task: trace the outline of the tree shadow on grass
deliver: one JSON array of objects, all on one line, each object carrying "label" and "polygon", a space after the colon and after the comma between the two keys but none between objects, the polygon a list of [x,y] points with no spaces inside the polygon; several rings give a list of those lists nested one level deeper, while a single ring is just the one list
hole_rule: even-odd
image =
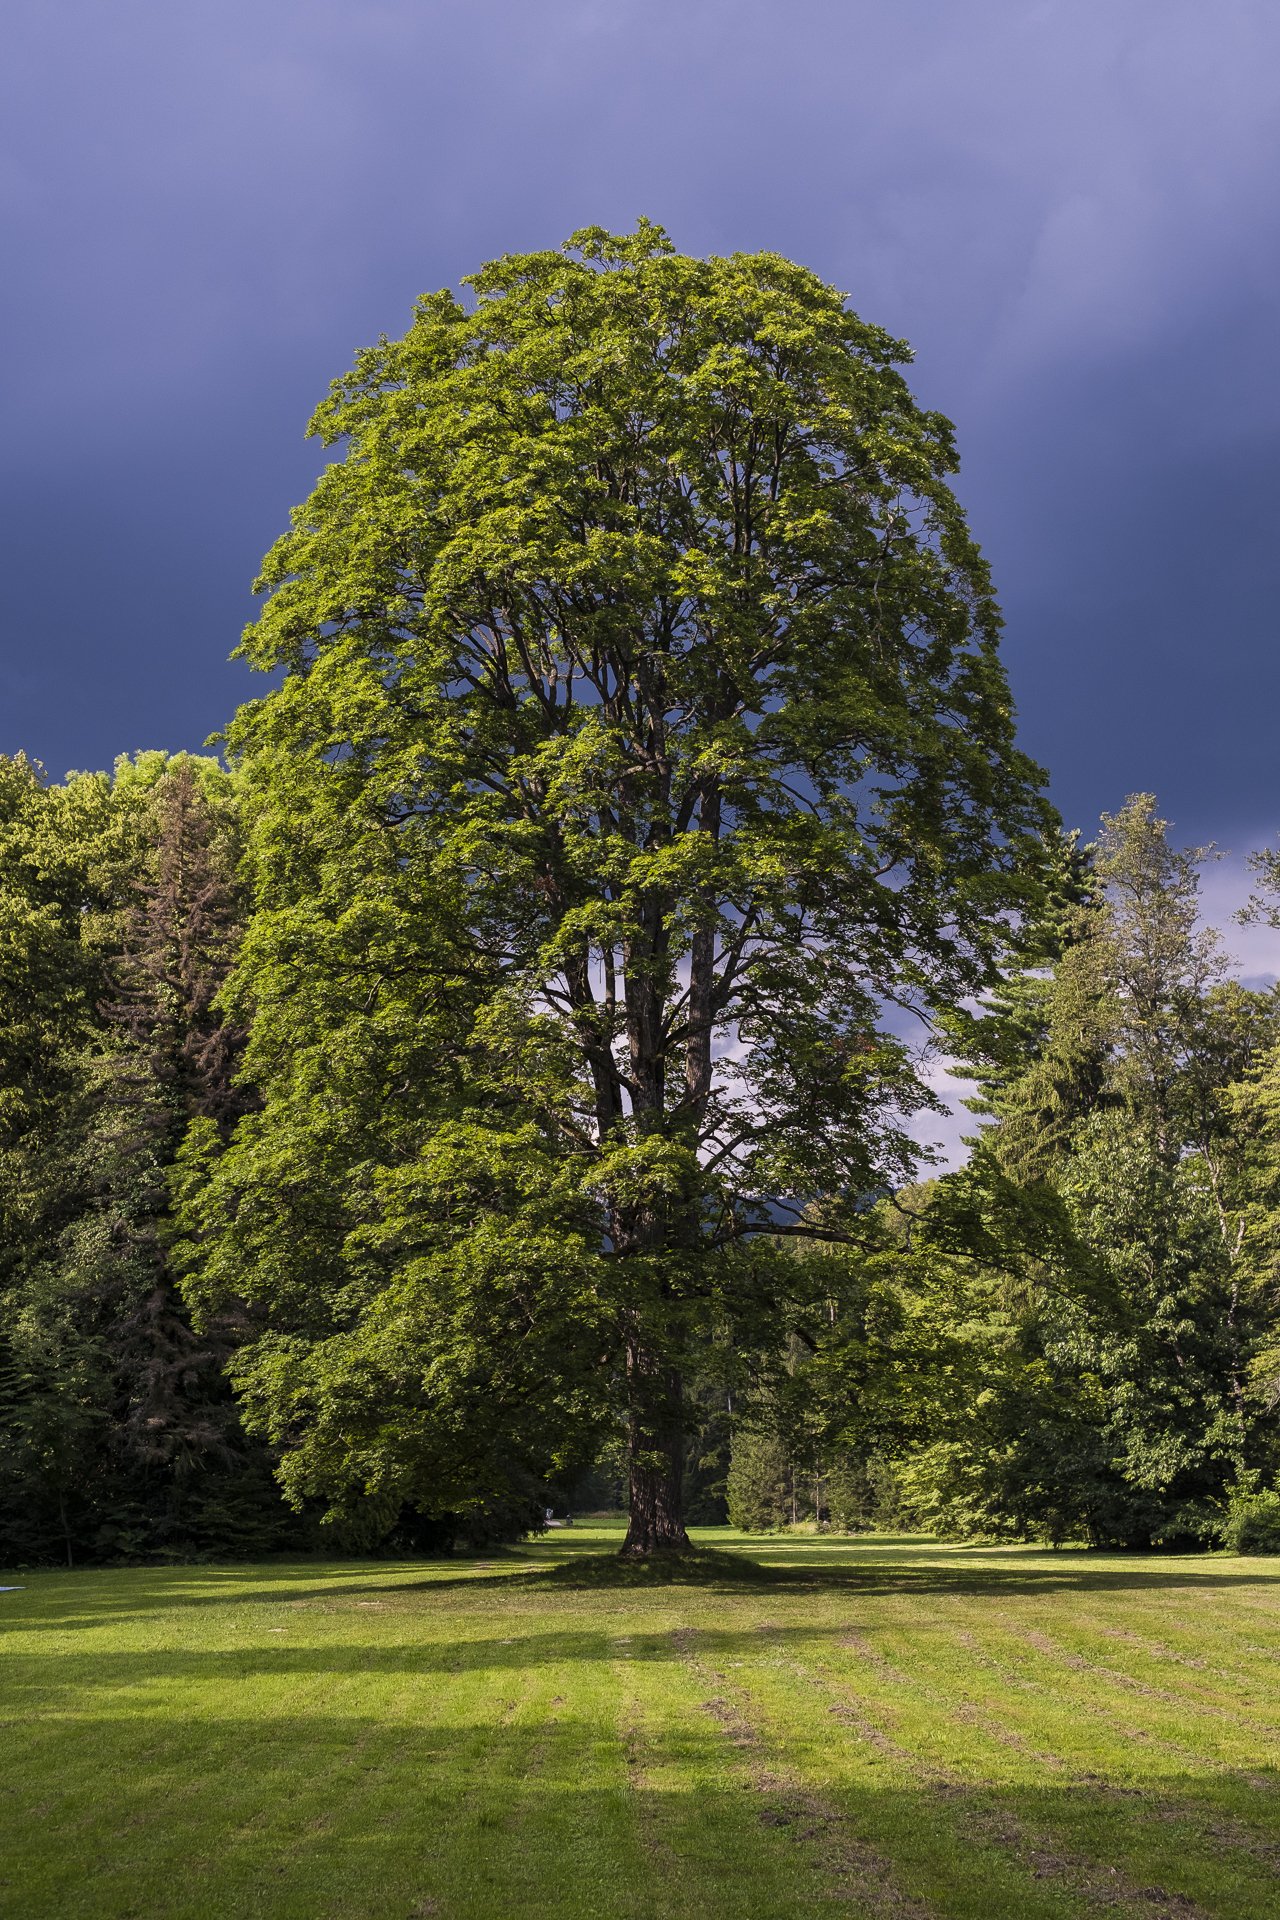
[{"label": "tree shadow on grass", "polygon": [[[246,1682],[274,1684],[289,1698],[296,1686],[306,1687],[321,1718],[333,1699],[348,1700],[347,1682],[385,1680],[433,1683],[464,1675],[492,1675],[495,1683],[551,1668],[679,1667],[687,1653],[680,1637],[692,1629],[705,1659],[720,1667],[751,1666],[777,1645],[803,1660],[859,1671],[862,1656],[848,1651],[849,1615],[842,1610],[818,1621],[765,1608],[678,1614],[679,1633],[665,1605],[656,1621],[646,1622],[644,1613],[614,1609],[599,1619],[580,1613],[553,1620],[532,1609],[484,1620],[485,1631],[470,1633],[455,1613],[440,1618],[433,1634],[430,1616],[411,1615],[420,1632],[406,1636],[404,1614],[382,1614],[379,1635],[351,1632],[328,1616],[320,1632],[304,1610],[290,1615],[287,1629],[249,1628],[216,1644],[105,1648],[89,1643],[6,1652],[3,1696],[9,1715],[63,1713],[96,1699],[111,1713],[133,1711],[133,1697],[148,1710],[167,1690],[190,1691],[203,1706]],[[1239,1684],[1249,1685],[1251,1724],[1264,1746],[1280,1735],[1280,1702],[1242,1673]],[[1203,1700],[1203,1683],[1194,1679],[1186,1701],[1188,1710],[1237,1720],[1239,1686]],[[1115,1676],[1109,1667],[1094,1669],[1086,1679],[1099,1694],[1111,1688]],[[1060,1670],[1051,1654],[1036,1656],[1046,1675]],[[873,1646],[886,1623],[865,1630]],[[366,1624],[353,1608],[348,1620],[352,1628]],[[1162,1712],[1173,1696],[1157,1694]]]},{"label": "tree shadow on grass", "polygon": [[[584,1743],[599,1733],[562,1715],[521,1722],[463,1720],[434,1725],[342,1712],[294,1715],[267,1701],[252,1715],[242,1705],[192,1721],[68,1711],[0,1813],[11,1828],[5,1850],[6,1897],[28,1915],[200,1920],[209,1912],[390,1920],[417,1913],[471,1920],[498,1914],[638,1920],[677,1909],[718,1920],[808,1920],[836,1899],[865,1912],[978,1911],[995,1920],[1051,1920],[1080,1897],[1146,1920],[1188,1912],[1258,1916],[1276,1911],[1270,1832],[1274,1783],[1243,1774],[1151,1776],[1141,1792],[1094,1782],[982,1783],[944,1792],[925,1778],[851,1781],[827,1757],[802,1748],[776,1772],[703,1708],[704,1726],[679,1718],[624,1735],[583,1774]],[[59,1819],[32,1820],[29,1804],[56,1793]]]},{"label": "tree shadow on grass", "polygon": [[[449,1575],[382,1586],[382,1593],[457,1592],[478,1588],[547,1593],[694,1586],[734,1593],[747,1591],[850,1595],[1048,1595],[1073,1592],[1214,1591],[1258,1584],[1280,1588],[1280,1562],[1223,1566],[1154,1560],[1142,1566],[1099,1565],[1034,1568],[934,1567],[839,1567],[820,1570],[805,1566],[771,1565],[728,1554],[686,1559],[675,1555],[637,1564],[594,1555],[547,1568],[501,1574]],[[346,1585],[322,1590],[333,1597],[356,1589]]]},{"label": "tree shadow on grass", "polygon": [[528,1565],[528,1551],[496,1550],[459,1568],[452,1562],[270,1563],[217,1567],[101,1570],[28,1576],[26,1591],[0,1597],[0,1629],[67,1631],[193,1608],[281,1608],[316,1603],[469,1596],[482,1603],[505,1595],[563,1595],[690,1588],[741,1596],[750,1592],[838,1597],[1014,1597],[1179,1591],[1190,1595],[1224,1593],[1243,1586],[1280,1591],[1280,1558],[1125,1556],[1082,1550],[1010,1554],[933,1544],[908,1537],[856,1548],[764,1543],[758,1551],[786,1558],[756,1560],[745,1552],[699,1547],[689,1554],[665,1554],[637,1561],[565,1542],[546,1548],[551,1564]]}]

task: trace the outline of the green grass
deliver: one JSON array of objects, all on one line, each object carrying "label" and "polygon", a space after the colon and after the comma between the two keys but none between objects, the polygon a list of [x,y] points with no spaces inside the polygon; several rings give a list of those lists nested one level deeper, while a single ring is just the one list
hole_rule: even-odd
[{"label": "green grass", "polygon": [[798,1920],[840,1912],[886,1920],[1059,1920],[1088,1915],[1255,1920],[1280,1911],[1280,1561],[972,1549],[894,1538],[753,1540],[708,1530],[706,1555],[670,1583],[603,1557],[618,1536],[586,1527],[472,1561],[11,1574],[26,1589],[0,1596],[0,1914],[104,1920],[271,1916],[271,1920],[490,1920],[551,1914],[605,1920]]}]

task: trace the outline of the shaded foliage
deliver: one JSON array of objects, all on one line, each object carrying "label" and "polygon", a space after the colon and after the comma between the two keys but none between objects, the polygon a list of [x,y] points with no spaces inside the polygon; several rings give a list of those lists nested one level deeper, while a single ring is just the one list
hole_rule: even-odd
[{"label": "shaded foliage", "polygon": [[214,1006],[240,934],[234,813],[228,780],[212,763],[150,755],[118,766],[113,780],[82,775],[51,788],[24,762],[0,766],[11,805],[0,865],[11,957],[0,1034],[6,1121],[0,1164],[6,1207],[3,1349],[0,1353],[0,1548],[8,1559],[117,1558],[261,1551],[297,1537],[278,1495],[269,1457],[246,1440],[226,1374],[227,1361],[248,1325],[233,1309],[197,1333],[169,1265],[171,1167],[189,1120],[199,1115],[226,1129],[250,1102],[233,1080],[243,1036]]},{"label": "shaded foliage", "polygon": [[1098,1545],[1202,1544],[1221,1537],[1236,1491],[1277,1470],[1274,1421],[1255,1383],[1275,1340],[1276,1290],[1256,1258],[1266,1231],[1258,1207],[1265,1072],[1280,1033],[1280,996],[1229,981],[1218,939],[1198,924],[1198,872],[1205,850],[1177,851],[1147,795],[1105,820],[1088,876],[1031,969],[988,1006],[981,1060],[1022,1064],[990,1075],[980,1109],[992,1117],[965,1171],[941,1183],[925,1221],[913,1285],[930,1291],[937,1350],[920,1375],[928,1439],[908,1450],[900,1472],[920,1518],[962,1531],[1086,1538]]}]

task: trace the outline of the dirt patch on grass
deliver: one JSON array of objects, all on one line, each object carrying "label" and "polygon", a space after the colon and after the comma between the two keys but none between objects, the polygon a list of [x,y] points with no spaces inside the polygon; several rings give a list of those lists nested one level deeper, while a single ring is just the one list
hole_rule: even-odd
[{"label": "dirt patch on grass", "polygon": [[1107,1626],[1099,1623],[1093,1629],[1100,1637],[1126,1645],[1154,1660],[1180,1665],[1198,1672],[1206,1672],[1218,1678],[1230,1680],[1236,1677],[1224,1669],[1210,1666],[1206,1660],[1182,1653],[1162,1642],[1150,1639],[1126,1629]]},{"label": "dirt patch on grass", "polygon": [[[1167,1739],[1117,1717],[1114,1712],[1098,1702],[1085,1699],[1072,1702],[1072,1709],[1101,1724],[1125,1741],[1136,1741],[1183,1764],[1190,1763],[1202,1770],[1210,1770],[1215,1763],[1201,1751]],[[972,1634],[962,1629],[955,1633],[956,1643],[965,1649],[973,1661],[995,1674],[1006,1687],[1061,1704],[1061,1695],[1048,1683],[1034,1679],[980,1646]]]},{"label": "dirt patch on grass", "polygon": [[[1009,1808],[938,1761],[928,1760],[895,1740],[840,1688],[838,1680],[823,1668],[814,1668],[784,1653],[786,1668],[828,1699],[827,1714],[897,1765],[908,1771],[929,1799],[962,1817],[967,1833],[1014,1860],[1033,1880],[1054,1882],[1091,1906],[1152,1920],[1210,1920],[1210,1916],[1189,1896],[1157,1886],[1140,1886],[1118,1869],[1082,1853],[1056,1845],[1050,1838],[1034,1830]],[[882,1675],[908,1679],[873,1649],[868,1650]],[[841,1644],[860,1651],[861,1636],[847,1636]]]},{"label": "dirt patch on grass", "polygon": [[[1252,1694],[1265,1694],[1267,1706],[1273,1708],[1278,1704],[1274,1696],[1268,1693],[1268,1682],[1274,1682],[1273,1672],[1262,1673],[1239,1663],[1227,1666],[1217,1665],[1191,1654],[1160,1640],[1101,1623],[1089,1622],[1090,1626],[1099,1636],[1133,1648],[1154,1660],[1180,1666],[1239,1687]],[[1276,1649],[1246,1642],[1239,1646],[1214,1649],[1220,1657],[1229,1657],[1236,1652],[1264,1657],[1269,1663],[1274,1661]],[[1195,1631],[1194,1622],[1169,1622],[1188,1631]]]},{"label": "dirt patch on grass", "polygon": [[[1010,1631],[1034,1649],[1071,1670],[1105,1682],[1118,1688],[1177,1708],[1179,1712],[1238,1726],[1241,1709],[1250,1706],[1250,1702],[1227,1703],[1208,1698],[1198,1690],[1157,1687],[1120,1668],[1078,1654],[1059,1640],[1036,1629],[1010,1627]],[[1260,1740],[1280,1740],[1280,1727],[1258,1721],[1252,1728]]]},{"label": "dirt patch on grass", "polygon": [[625,1692],[630,1676],[614,1668],[624,1689],[620,1702],[617,1729],[629,1797],[641,1850],[651,1864],[656,1882],[671,1883],[678,1877],[679,1864],[660,1827],[656,1812],[662,1801],[660,1770],[653,1745],[636,1699]]},{"label": "dirt patch on grass", "polygon": [[[1070,1768],[1060,1759],[1057,1764],[1081,1785],[1100,1795],[1136,1802],[1135,1813],[1143,1819],[1181,1825],[1216,1847],[1227,1847],[1261,1864],[1271,1875],[1280,1875],[1280,1843],[1271,1841],[1236,1819],[1207,1810],[1197,1803],[1135,1785],[1122,1787],[1087,1770]],[[1200,1752],[1125,1722],[1098,1703],[1087,1700],[1072,1701],[1072,1711],[1088,1716],[1121,1738],[1169,1755],[1182,1765],[1192,1764],[1200,1772],[1212,1775],[1218,1764]],[[1030,1680],[977,1645],[971,1633],[959,1631],[955,1639],[1004,1683],[1058,1702],[1059,1698],[1048,1684]],[[1275,1778],[1247,1772],[1235,1776],[1256,1791],[1273,1794],[1277,1784]]]},{"label": "dirt patch on grass", "polygon": [[833,1896],[880,1920],[934,1920],[934,1910],[895,1884],[890,1862],[852,1832],[839,1812],[769,1752],[761,1725],[749,1716],[744,1692],[701,1656],[696,1629],[678,1628],[670,1636],[681,1659],[701,1683],[715,1690],[701,1705],[730,1742],[750,1786],[764,1798],[758,1814],[761,1826],[786,1832],[797,1844],[804,1844],[829,1883]]}]

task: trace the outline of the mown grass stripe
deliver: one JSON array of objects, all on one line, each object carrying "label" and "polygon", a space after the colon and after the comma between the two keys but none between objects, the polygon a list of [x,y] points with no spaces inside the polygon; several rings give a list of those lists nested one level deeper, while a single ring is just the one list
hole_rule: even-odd
[{"label": "mown grass stripe", "polygon": [[1080,1920],[1102,1913],[1253,1920],[1280,1913],[1277,1897],[1271,1587],[1247,1561],[1159,1562],[1015,1549],[986,1554],[915,1541],[739,1542],[779,1563],[774,1577],[638,1587],[573,1574],[574,1555],[610,1544],[585,1530],[487,1565],[355,1563],[35,1575],[0,1617],[0,1711],[19,1761],[0,1785],[0,1909],[40,1920],[196,1920],[212,1910],[273,1920],[478,1920],[507,1912],[569,1920],[814,1920],[833,1911],[927,1913],[939,1920]]}]

